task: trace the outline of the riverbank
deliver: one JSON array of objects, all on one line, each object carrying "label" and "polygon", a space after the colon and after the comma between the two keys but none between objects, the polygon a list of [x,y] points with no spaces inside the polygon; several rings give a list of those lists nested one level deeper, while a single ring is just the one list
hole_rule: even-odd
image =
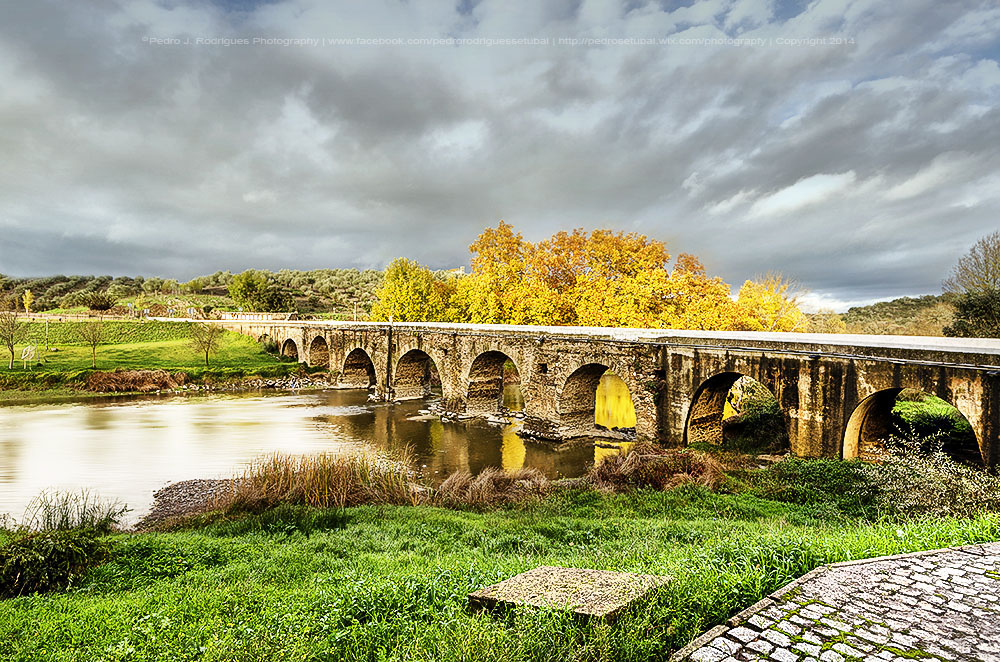
[{"label": "riverbank", "polygon": [[41,402],[52,403],[131,396],[197,393],[233,393],[276,390],[293,391],[311,389],[333,388],[337,385],[324,375],[303,375],[296,364],[286,365],[274,371],[278,376],[263,377],[259,375],[242,376],[231,371],[207,371],[191,373],[185,372],[170,373],[165,371],[87,371],[71,375],[37,375],[37,381],[19,381],[20,388],[0,388],[0,405],[32,404]]},{"label": "riverbank", "polygon": [[[139,320],[112,320],[101,322],[102,335],[96,348],[83,343],[81,334],[86,322],[31,322],[26,324],[27,336],[24,344],[15,347],[13,368],[9,368],[7,362],[0,363],[0,402],[6,403],[35,398],[39,393],[62,397],[72,394],[88,397],[113,393],[145,393],[178,389],[223,390],[227,389],[282,388],[288,384],[270,386],[266,382],[308,377],[305,366],[268,353],[262,345],[247,337],[226,330],[206,366],[205,355],[191,344],[191,323]],[[33,357],[27,360],[18,360],[21,355]]]},{"label": "riverbank", "polygon": [[[695,636],[820,564],[1000,539],[1000,518],[990,514],[958,519],[873,521],[814,503],[791,503],[743,492],[716,492],[689,484],[665,492],[643,489],[618,494],[589,490],[561,490],[544,498],[485,512],[426,506],[366,506],[346,508],[323,520],[323,511],[291,506],[268,519],[254,516],[216,522],[198,530],[113,536],[112,556],[69,592],[7,600],[0,612],[0,658],[23,660],[376,660],[662,660]],[[467,593],[541,565],[604,569],[673,576],[674,580],[651,603],[611,624],[575,622],[557,612],[522,611],[499,618],[466,610]]]},{"label": "riverbank", "polygon": [[316,386],[329,386],[325,376],[310,374],[305,366],[271,354],[250,338],[226,330],[206,367],[204,354],[192,345],[190,335],[191,323],[141,320],[110,320],[102,322],[102,341],[94,348],[84,344],[80,335],[85,322],[28,322],[26,344],[15,347],[15,359],[24,353],[34,357],[27,361],[15,360],[13,369],[0,363],[0,404],[14,404],[44,401],[52,402],[143,393],[237,391],[276,389],[294,390]]},{"label": "riverbank", "polygon": [[232,479],[191,479],[174,483],[158,490],[153,493],[154,502],[150,512],[132,527],[136,531],[148,531],[168,520],[190,516],[208,509],[215,500],[231,487]]}]

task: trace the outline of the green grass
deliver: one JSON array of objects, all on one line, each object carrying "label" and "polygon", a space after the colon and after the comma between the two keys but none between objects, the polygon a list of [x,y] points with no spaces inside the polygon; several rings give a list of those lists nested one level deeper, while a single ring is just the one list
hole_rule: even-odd
[{"label": "green grass", "polygon": [[[160,369],[172,372],[185,372],[190,379],[201,380],[207,377],[219,380],[254,375],[273,377],[287,375],[299,368],[296,364],[282,361],[265,351],[251,338],[228,331],[223,335],[218,351],[211,356],[209,369],[205,368],[204,355],[195,350],[189,339],[189,323],[105,321],[105,340],[97,347],[96,370],[135,369]],[[0,362],[0,403],[21,400],[43,391],[50,395],[73,394],[72,387],[83,383],[91,370],[91,348],[82,344],[76,335],[79,322],[49,323],[50,352],[44,349],[44,323],[32,323],[28,342],[37,348],[36,360],[25,367],[19,359],[23,345],[15,348],[14,370],[8,369],[9,353]]]},{"label": "green grass", "polygon": [[[188,340],[166,340],[162,341],[141,342],[101,345],[97,347],[97,369],[103,370],[124,369],[181,369],[204,366],[204,355],[197,352]],[[274,357],[265,353],[252,339],[228,331],[223,337],[218,352],[210,357],[210,366],[220,368],[246,368],[251,369],[273,365],[278,362]],[[71,371],[91,368],[91,347],[65,345],[57,352],[45,353],[40,369],[51,371]]]},{"label": "green grass", "polygon": [[[487,513],[400,506],[350,508],[335,517],[304,517],[302,512],[290,512],[288,527],[263,519],[260,526],[217,523],[198,531],[117,536],[111,559],[69,592],[11,599],[0,610],[0,660],[617,660],[662,659],[699,633],[816,566],[831,562],[992,540],[1000,538],[1000,518],[884,523],[830,521],[813,506],[782,503],[745,494],[718,494],[688,485],[665,493],[644,491],[615,496],[592,492],[562,492],[543,501]],[[576,624],[560,614],[526,611],[495,618],[466,611],[467,592],[543,564],[596,568],[672,575],[674,580],[659,598],[610,626]]]},{"label": "green grass", "polygon": [[[186,340],[189,336],[190,323],[182,322],[136,321],[106,320],[102,322],[104,333],[103,341],[107,344],[118,344],[178,340]],[[89,322],[79,321],[66,321],[64,322],[49,322],[48,336],[50,346],[61,347],[65,345],[83,345],[79,337],[79,329]],[[29,322],[28,344],[45,347],[45,322]]]}]

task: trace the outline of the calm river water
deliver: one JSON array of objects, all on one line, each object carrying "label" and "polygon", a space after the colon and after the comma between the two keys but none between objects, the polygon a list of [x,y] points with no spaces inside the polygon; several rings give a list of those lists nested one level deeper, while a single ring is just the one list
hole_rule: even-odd
[{"label": "calm river water", "polygon": [[[551,477],[579,477],[599,457],[614,450],[579,444],[562,446],[525,441],[516,435],[516,424],[501,427],[474,420],[442,423],[438,418],[418,415],[429,401],[412,401],[396,404],[368,402],[366,390],[329,390],[294,393],[262,393],[162,396],[0,407],[0,513],[20,520],[29,501],[44,489],[88,489],[105,498],[119,499],[133,508],[127,519],[133,522],[150,510],[153,491],[172,482],[194,478],[230,477],[260,456],[276,452],[299,454],[326,452],[353,454],[364,452],[393,452],[409,446],[416,468],[432,481],[460,469],[476,473],[487,467],[536,467]],[[599,419],[609,415],[622,395],[611,387],[611,393],[598,393]]]}]

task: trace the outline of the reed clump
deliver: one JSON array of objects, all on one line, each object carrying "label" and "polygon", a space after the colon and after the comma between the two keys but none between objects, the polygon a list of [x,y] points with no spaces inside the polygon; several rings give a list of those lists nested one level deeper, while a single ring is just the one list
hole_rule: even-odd
[{"label": "reed clump", "polygon": [[425,491],[414,483],[405,463],[366,456],[347,457],[322,453],[313,455],[301,456],[274,454],[253,462],[243,473],[232,481],[229,488],[216,496],[212,508],[229,512],[258,512],[283,504],[298,504],[321,508],[340,508],[368,504],[415,505],[425,501]]},{"label": "reed clump", "polygon": [[551,482],[538,469],[524,468],[510,472],[495,468],[488,468],[474,476],[470,472],[462,471],[451,474],[434,493],[434,503],[448,507],[465,507],[477,509],[492,509],[522,501],[541,498],[550,492],[552,487]]},{"label": "reed clump", "polygon": [[119,526],[125,514],[130,510],[127,505],[117,500],[105,500],[87,489],[78,491],[44,490],[28,504],[21,522],[22,529],[33,531],[60,531],[74,529],[89,529],[102,534],[109,533]]},{"label": "reed clump", "polygon": [[617,492],[638,488],[669,489],[684,484],[695,484],[715,489],[726,480],[725,468],[719,460],[707,453],[685,449],[667,449],[648,442],[638,442],[627,451],[605,457],[587,473],[586,482],[598,489]]}]

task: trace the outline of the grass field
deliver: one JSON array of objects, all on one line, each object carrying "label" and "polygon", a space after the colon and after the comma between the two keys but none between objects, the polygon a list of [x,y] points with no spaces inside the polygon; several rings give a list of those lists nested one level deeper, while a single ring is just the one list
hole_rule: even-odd
[{"label": "grass field", "polygon": [[[190,378],[199,379],[206,373],[204,354],[197,352],[189,340],[190,324],[179,322],[152,322],[104,321],[104,339],[96,351],[96,370],[130,369],[161,370],[186,373]],[[56,394],[67,392],[67,388],[83,382],[91,368],[91,348],[81,342],[77,333],[83,322],[49,323],[49,351],[45,350],[45,323],[31,323],[27,343],[36,347],[36,358],[26,365],[19,359],[23,345],[15,347],[14,370],[8,369],[9,353],[0,360],[0,401],[12,401],[42,389]],[[267,352],[251,338],[227,331],[223,336],[217,352],[211,356],[209,370],[220,378],[259,374],[276,376],[294,371],[298,366],[280,360]]]},{"label": "grass field", "polygon": [[[528,505],[485,513],[405,506],[348,508],[334,528],[298,527],[295,518],[269,523],[270,530],[249,531],[255,523],[228,522],[198,531],[117,536],[112,558],[69,592],[8,600],[0,611],[0,660],[661,660],[694,636],[818,565],[836,561],[999,539],[1000,517],[879,523],[830,514],[829,510],[768,500],[745,494],[718,494],[701,487],[685,486],[667,492],[639,491],[621,495],[568,491]],[[526,611],[497,618],[466,611],[467,592],[543,564],[669,574],[675,579],[657,599],[611,626],[577,624],[558,614]]]},{"label": "grass field", "polygon": [[[163,340],[158,341],[112,344],[98,346],[96,364],[98,370],[129,369],[158,369],[175,370],[204,367],[204,354],[199,354],[192,346],[189,340]],[[249,338],[228,331],[223,337],[218,352],[210,356],[210,366],[217,368],[245,368],[250,370],[272,366],[277,363],[277,359],[263,351],[256,342]],[[35,365],[35,369],[50,371],[73,371],[91,368],[91,348],[77,345],[62,345],[58,351],[45,353],[43,348],[41,365]]]}]

